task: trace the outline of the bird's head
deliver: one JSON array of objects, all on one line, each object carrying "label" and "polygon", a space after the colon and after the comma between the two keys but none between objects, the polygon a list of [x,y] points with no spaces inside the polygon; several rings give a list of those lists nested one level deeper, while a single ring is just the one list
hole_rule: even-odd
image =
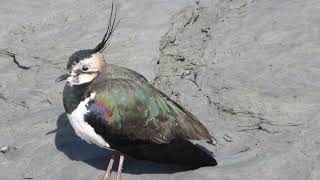
[{"label": "bird's head", "polygon": [[70,56],[67,66],[67,71],[69,72],[61,76],[57,79],[57,81],[61,81],[67,79],[67,82],[71,85],[78,85],[87,83],[91,82],[98,77],[99,74],[104,70],[106,65],[105,62],[103,55],[99,51],[97,52],[91,49],[87,49],[89,50],[81,50],[77,51]]},{"label": "bird's head", "polygon": [[108,26],[107,30],[103,37],[101,42],[93,49],[80,50],[73,53],[70,57],[67,66],[67,70],[68,72],[60,76],[56,80],[56,82],[59,82],[67,79],[67,83],[71,85],[79,85],[91,82],[97,78],[101,72],[105,69],[106,65],[104,57],[102,53],[109,44],[111,37],[119,22],[117,19],[117,7],[118,6],[114,7],[114,3],[112,3],[111,11],[109,19]]}]

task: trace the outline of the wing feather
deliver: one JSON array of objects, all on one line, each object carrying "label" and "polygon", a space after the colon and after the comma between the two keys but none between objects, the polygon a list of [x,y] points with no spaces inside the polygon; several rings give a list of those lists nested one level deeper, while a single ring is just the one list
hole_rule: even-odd
[{"label": "wing feather", "polygon": [[114,78],[116,79],[109,79],[103,82],[103,86],[92,86],[101,88],[97,89],[92,89],[92,91],[97,93],[96,98],[96,104],[101,105],[105,108],[104,112],[112,112],[110,113],[105,113],[104,122],[106,128],[106,132],[113,134],[117,134],[122,137],[124,136],[133,140],[144,140],[156,143],[169,143],[175,139],[202,140],[212,143],[212,138],[205,126],[198,121],[192,114],[171,99],[163,93],[145,81],[137,81],[130,79]]}]

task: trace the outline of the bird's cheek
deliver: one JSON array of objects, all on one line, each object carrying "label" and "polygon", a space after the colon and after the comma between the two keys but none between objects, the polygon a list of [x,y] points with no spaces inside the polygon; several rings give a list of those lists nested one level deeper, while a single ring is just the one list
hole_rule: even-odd
[{"label": "bird's cheek", "polygon": [[81,74],[78,76],[78,80],[80,84],[85,83],[92,82],[97,76],[97,74]]},{"label": "bird's cheek", "polygon": [[79,78],[76,76],[71,76],[67,78],[67,82],[71,84],[78,84],[79,82]]}]

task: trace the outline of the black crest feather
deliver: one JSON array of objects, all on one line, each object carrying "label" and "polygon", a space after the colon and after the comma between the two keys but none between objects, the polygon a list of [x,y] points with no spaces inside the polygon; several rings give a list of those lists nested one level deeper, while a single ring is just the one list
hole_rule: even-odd
[{"label": "black crest feather", "polygon": [[106,32],[103,37],[100,43],[93,49],[95,53],[96,52],[100,52],[104,51],[105,48],[109,45],[111,37],[112,37],[114,31],[118,25],[120,21],[121,20],[117,20],[117,17],[118,5],[113,2],[112,3],[111,10],[108,23],[108,27]]}]

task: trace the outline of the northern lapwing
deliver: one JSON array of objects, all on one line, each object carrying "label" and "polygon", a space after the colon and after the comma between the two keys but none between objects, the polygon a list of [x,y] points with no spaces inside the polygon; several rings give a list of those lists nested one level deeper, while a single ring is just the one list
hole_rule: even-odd
[{"label": "northern lapwing", "polygon": [[[63,93],[63,103],[68,119],[76,134],[82,139],[89,143],[93,143],[103,148],[110,148],[120,152],[120,157],[117,176],[117,180],[121,179],[121,174],[124,157],[123,153],[137,159],[146,160],[162,163],[166,163],[175,164],[193,169],[205,166],[213,166],[217,164],[212,152],[194,142],[203,141],[214,145],[215,140],[209,133],[206,127],[192,114],[165,94],[153,86],[140,74],[132,70],[106,63],[104,56],[102,53],[109,43],[111,37],[119,22],[117,19],[117,7],[112,4],[107,30],[103,37],[101,42],[93,49],[80,50],[72,54],[67,64],[67,73],[60,76],[56,81],[67,80]],[[104,179],[109,179],[114,160],[114,156],[111,157]]]}]

